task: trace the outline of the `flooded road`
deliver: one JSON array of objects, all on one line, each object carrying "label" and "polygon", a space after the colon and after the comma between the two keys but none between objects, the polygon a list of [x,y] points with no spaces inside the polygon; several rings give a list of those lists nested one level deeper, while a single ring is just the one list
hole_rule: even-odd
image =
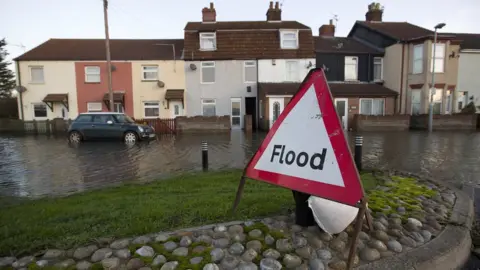
[{"label": "flooded road", "polygon": [[[242,132],[233,132],[229,134],[211,135],[189,135],[162,137],[157,141],[130,146],[126,146],[120,142],[88,142],[75,147],[69,145],[63,137],[59,138],[42,136],[14,137],[0,136],[0,196],[29,197],[58,196],[123,183],[141,182],[161,179],[176,173],[197,171],[201,169],[201,141],[206,140],[209,144],[209,161],[211,169],[243,168],[260,144],[264,137],[265,133],[256,133],[248,135]],[[388,133],[364,133],[364,166],[386,169],[396,169],[428,174],[433,177],[455,183],[460,187],[464,183],[476,185],[480,183],[480,133],[437,132],[430,135],[424,132],[392,132]],[[353,146],[354,134],[349,133],[349,140]]]}]

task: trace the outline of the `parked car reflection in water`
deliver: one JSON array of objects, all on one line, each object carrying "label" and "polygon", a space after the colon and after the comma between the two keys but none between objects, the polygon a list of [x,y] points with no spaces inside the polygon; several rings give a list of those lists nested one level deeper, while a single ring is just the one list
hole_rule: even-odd
[{"label": "parked car reflection in water", "polygon": [[122,113],[98,112],[100,113],[82,113],[73,121],[68,130],[68,140],[73,143],[78,143],[82,141],[95,139],[122,140],[127,143],[131,144],[141,140],[145,140],[152,139],[156,137],[153,127],[136,123],[132,118]]}]

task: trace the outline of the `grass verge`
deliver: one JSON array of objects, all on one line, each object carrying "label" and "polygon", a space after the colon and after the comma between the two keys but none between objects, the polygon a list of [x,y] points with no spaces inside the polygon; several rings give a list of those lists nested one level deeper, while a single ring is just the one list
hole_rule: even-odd
[{"label": "grass verge", "polygon": [[[242,171],[238,170],[223,171],[183,175],[164,180],[141,185],[128,185],[91,191],[60,198],[48,198],[21,202],[14,205],[0,206],[0,256],[28,254],[50,247],[66,249],[85,244],[98,237],[117,237],[132,236],[178,228],[195,226],[222,221],[246,219],[282,213],[295,206],[290,190],[248,179],[240,205],[235,215],[231,215],[231,208]],[[376,186],[375,179],[369,175],[362,175],[364,188],[368,190]]]}]

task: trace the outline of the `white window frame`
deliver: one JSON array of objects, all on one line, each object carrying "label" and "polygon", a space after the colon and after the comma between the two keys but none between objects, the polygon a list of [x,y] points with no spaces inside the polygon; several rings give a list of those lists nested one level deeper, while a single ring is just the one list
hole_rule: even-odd
[{"label": "white window frame", "polygon": [[[422,90],[420,89],[412,89],[410,95],[410,115],[414,115],[413,112],[413,104],[419,104],[419,114],[423,113],[422,112]],[[413,97],[413,93],[418,93],[420,97],[420,99],[418,103],[413,103],[412,101]]]},{"label": "white window frame", "polygon": [[[437,41],[436,48],[436,52],[434,53],[438,54],[439,50],[438,49],[443,47],[443,55],[434,55],[433,53],[433,49],[435,44],[432,41],[431,52],[431,56],[430,71],[433,72],[433,61],[434,63],[435,59],[442,60],[443,64],[442,65],[442,69],[439,71],[435,71],[435,73],[444,73],[445,71],[445,62],[446,48],[446,44],[444,43],[438,43]],[[438,70],[439,66],[437,64],[434,68]]]},{"label": "white window frame", "polygon": [[[217,99],[209,98],[202,98],[201,101],[201,115],[204,116],[204,105],[207,104],[209,105],[212,104],[215,106],[215,116],[217,115],[216,100]],[[212,102],[204,102],[206,101],[214,101]]]},{"label": "white window frame", "polygon": [[[160,118],[160,109],[161,111],[160,105],[160,101],[156,100],[158,101],[150,100],[152,101],[143,101],[143,114],[145,119],[153,119]],[[158,110],[158,116],[147,116],[144,110],[148,108],[152,108],[153,109],[157,108]],[[157,103],[157,105],[148,105],[145,103]]]},{"label": "white window frame", "polygon": [[246,60],[248,61],[244,61],[243,66],[243,79],[244,83],[255,83],[256,81],[256,79],[251,81],[248,81],[246,77],[247,71],[246,73],[247,68],[254,68],[256,72],[256,61],[254,60]]},{"label": "white window frame", "polygon": [[[347,81],[358,81],[358,72],[359,58],[356,56],[345,56],[344,71],[344,80]],[[355,65],[355,77],[354,79],[350,78],[347,78],[346,75],[347,73],[345,71],[347,64],[347,60],[348,58],[355,59],[356,64]],[[349,63],[348,65],[350,65]]]},{"label": "white window frame", "polygon": [[[85,82],[88,83],[100,83],[101,81],[101,74],[100,67],[98,66],[85,66],[84,70],[85,72]],[[98,76],[98,80],[93,80],[89,79],[89,75],[92,76]]]},{"label": "white window frame", "polygon": [[[434,95],[433,96],[433,102],[432,106],[434,107],[433,110],[435,110],[435,104],[440,104],[440,110],[438,114],[440,115],[443,114],[444,109],[444,105],[443,100],[444,102],[444,96],[443,89],[441,88],[435,88],[436,90]],[[435,114],[435,113],[436,112],[432,113]],[[430,95],[429,96],[430,98]]]},{"label": "white window frame", "polygon": [[[373,105],[374,101],[379,100],[383,100],[383,111],[382,115],[385,115],[386,101],[386,99],[384,98],[360,98],[359,101],[359,114],[362,114],[362,109],[361,111],[362,105],[362,101],[367,100],[371,100],[372,107],[371,108],[373,111]],[[371,111],[368,115],[377,116],[379,115],[373,115]]]},{"label": "white window frame", "polygon": [[[299,45],[299,35],[298,30],[280,30],[280,48],[283,49],[298,49]],[[295,42],[295,46],[293,47],[285,46],[283,42],[287,40],[294,40]],[[287,34],[294,34],[296,38],[292,39],[285,39],[285,37],[283,36]]]},{"label": "white window frame", "polygon": [[[290,82],[297,82],[299,79],[299,62],[296,60],[285,60],[285,81]],[[295,67],[294,77],[293,78],[289,78],[289,72],[287,69],[287,67],[290,65],[287,63],[293,63]]]},{"label": "white window frame", "polygon": [[[200,78],[201,84],[214,84],[216,80],[216,66],[215,61],[204,61],[206,62],[201,62],[200,67]],[[203,79],[203,69],[205,68],[213,68],[214,70],[214,75],[213,82],[204,82]],[[204,64],[214,64],[211,66],[204,67]]]},{"label": "white window frame", "polygon": [[[142,81],[157,81],[159,76],[158,75],[158,65],[142,65],[141,68],[142,76],[141,74]],[[148,73],[155,73],[155,75],[156,75],[154,79],[149,79],[144,76]],[[155,68],[155,72],[154,70],[147,70],[144,68]]]},{"label": "white window frame", "polygon": [[[30,82],[28,83],[37,84],[41,84],[45,83],[45,73],[44,66],[36,65],[32,66],[29,66],[30,78]],[[41,69],[42,71],[42,79],[41,81],[37,81],[33,80],[32,73],[32,69]]]},{"label": "white window frame", "polygon": [[[47,105],[45,103],[41,102],[36,102],[38,103],[32,103],[32,107],[31,105],[32,111],[32,115],[34,119],[38,119],[43,120],[48,119],[48,109],[49,109]],[[39,117],[35,116],[35,107],[36,105],[40,105],[45,107],[46,112],[46,116]]]},{"label": "white window frame", "polygon": [[[102,102],[87,102],[87,112],[100,112],[104,109],[103,108]],[[99,103],[99,109],[91,109],[91,105],[92,105],[94,104],[98,105]]]},{"label": "white window frame", "polygon": [[[214,32],[204,32],[199,34],[199,46],[201,51],[215,51],[217,47],[216,38],[216,33]],[[202,47],[203,42],[201,41],[206,40],[212,40],[213,38],[213,48],[206,48]]]},{"label": "white window frame", "polygon": [[[383,57],[374,57],[374,61],[373,64],[375,68],[375,62],[376,60],[380,60],[380,78],[378,79],[374,78],[374,81],[383,81]],[[375,73],[372,74],[375,76]],[[358,63],[357,64],[358,66]]]},{"label": "white window frame", "polygon": [[[412,74],[419,74],[423,73],[424,59],[424,44],[418,44],[413,46],[413,50],[412,57],[413,58],[412,65]],[[421,54],[419,55],[415,55],[415,52],[417,48],[421,48]],[[416,64],[420,66],[419,67],[417,70],[415,67]]]},{"label": "white window frame", "polygon": [[[122,103],[118,102],[114,102],[114,112],[120,113],[124,113],[125,111],[125,109]],[[120,109],[122,110],[119,110]]]}]

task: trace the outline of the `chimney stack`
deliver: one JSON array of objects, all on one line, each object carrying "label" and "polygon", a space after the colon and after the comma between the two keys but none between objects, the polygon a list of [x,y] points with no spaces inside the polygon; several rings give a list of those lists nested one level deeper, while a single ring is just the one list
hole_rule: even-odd
[{"label": "chimney stack", "polygon": [[266,14],[267,18],[267,21],[281,21],[281,10],[279,6],[279,1],[275,2],[275,6],[273,5],[273,1],[270,1],[269,9],[268,10]]},{"label": "chimney stack", "polygon": [[371,22],[382,22],[383,10],[384,10],[383,6],[380,6],[380,3],[377,3],[373,2],[369,5],[368,6],[368,10],[365,16],[366,16],[366,21]]},{"label": "chimney stack", "polygon": [[202,21],[205,22],[215,22],[216,20],[216,10],[215,10],[213,2],[211,2],[209,8],[205,7],[202,10]]},{"label": "chimney stack", "polygon": [[335,25],[333,25],[333,20],[331,20],[330,19],[329,24],[325,24],[320,27],[319,30],[319,36],[330,37],[334,37],[335,33]]}]

